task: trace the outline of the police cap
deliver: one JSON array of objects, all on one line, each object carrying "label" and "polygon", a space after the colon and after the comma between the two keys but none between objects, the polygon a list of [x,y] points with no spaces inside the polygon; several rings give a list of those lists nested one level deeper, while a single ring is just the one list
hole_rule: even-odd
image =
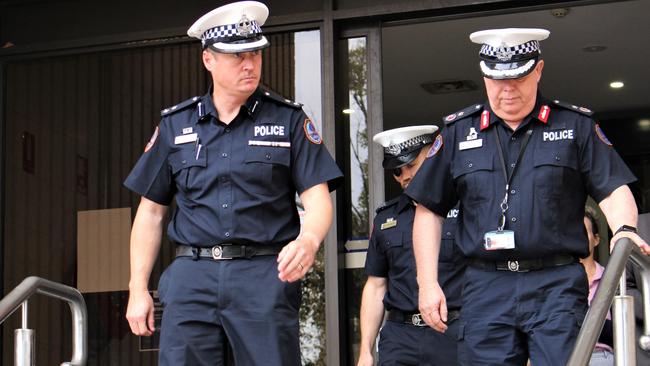
[{"label": "police cap", "polygon": [[550,32],[544,29],[528,28],[505,28],[503,29],[492,29],[475,32],[470,35],[470,40],[475,43],[482,44],[479,54],[481,71],[484,77],[492,79],[516,79],[528,75],[534,69],[540,58],[541,50],[539,41],[548,38]]},{"label": "police cap", "polygon": [[383,169],[395,169],[405,165],[415,160],[421,149],[433,141],[433,135],[439,128],[434,125],[418,125],[393,129],[384,131],[377,134],[373,137],[373,141],[384,147],[384,158],[382,163]]},{"label": "police cap", "polygon": [[259,50],[269,46],[269,42],[263,34],[261,27],[267,19],[269,11],[265,4],[255,1],[239,1],[216,8],[200,18],[187,30],[187,35],[201,40],[204,49],[208,47],[215,51],[223,53],[235,53]]}]

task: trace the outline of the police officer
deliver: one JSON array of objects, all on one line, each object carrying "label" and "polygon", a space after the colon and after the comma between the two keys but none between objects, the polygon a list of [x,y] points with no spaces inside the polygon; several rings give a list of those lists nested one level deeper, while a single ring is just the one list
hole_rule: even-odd
[{"label": "police officer", "polygon": [[[361,308],[361,342],[358,366],[373,365],[373,348],[386,310],[388,310],[387,321],[382,328],[378,348],[378,365],[457,365],[456,334],[460,304],[461,280],[465,265],[463,256],[455,247],[453,239],[456,229],[457,208],[450,210],[444,223],[439,272],[441,285],[449,302],[448,332],[442,335],[425,324],[418,311],[418,293],[412,244],[412,229],[415,207],[411,199],[403,194],[378,208],[368,249],[365,268],[368,278],[363,290]],[[383,167],[392,172],[393,177],[404,190],[409,184],[424,160],[438,126],[424,125],[393,129],[376,134],[372,140],[384,147]]]},{"label": "police officer", "polygon": [[418,174],[405,192],[418,203],[414,224],[414,249],[417,262],[420,309],[425,321],[441,332],[446,329],[447,307],[437,279],[437,267],[442,217],[456,202],[460,202],[459,231],[456,240],[468,260],[463,289],[462,312],[459,327],[459,360],[466,365],[524,365],[529,356],[533,365],[564,365],[567,361],[587,308],[587,277],[579,259],[588,255],[588,243],[583,221],[585,200],[588,194],[598,202],[614,233],[612,243],[625,236],[636,242],[644,253],[650,253],[650,248],[636,233],[637,211],[634,199],[627,185],[635,179],[585,108],[542,97],[537,90],[545,62],[540,57],[540,41],[548,37],[549,31],[541,29],[495,29],[472,33],[469,39],[482,45],[479,57],[489,103],[474,105],[445,117],[446,127],[434,142]]},{"label": "police officer", "polygon": [[[131,274],[127,318],[134,335],[151,335],[154,327],[152,299],[147,290],[149,277],[160,247],[164,217],[173,199],[177,204],[168,226],[168,237],[176,246],[176,258],[161,276],[158,291],[163,307],[159,361],[161,365],[223,365],[225,343],[232,345],[235,365],[300,365],[298,315],[300,303],[300,282],[314,262],[314,257],[330,226],[333,213],[329,193],[339,182],[341,173],[326,149],[314,124],[305,114],[300,105],[260,88],[261,50],[270,44],[260,28],[268,16],[268,8],[260,2],[244,1],[219,7],[197,20],[188,31],[189,35],[200,39],[203,45],[202,62],[212,77],[212,87],[206,95],[193,98],[162,111],[162,119],[142,156],[126,180],[124,185],[142,196],[131,233]],[[306,211],[301,229],[295,199],[297,191]]]}]

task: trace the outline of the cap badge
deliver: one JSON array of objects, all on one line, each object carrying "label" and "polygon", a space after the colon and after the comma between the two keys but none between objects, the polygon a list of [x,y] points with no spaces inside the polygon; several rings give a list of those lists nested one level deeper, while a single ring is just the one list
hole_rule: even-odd
[{"label": "cap badge", "polygon": [[508,48],[502,46],[496,50],[496,58],[501,61],[507,61],[511,60],[512,56],[516,53],[512,50]]},{"label": "cap badge", "polygon": [[252,24],[248,17],[247,18],[245,14],[242,14],[242,16],[238,23],[237,22],[236,27],[237,35],[245,37],[252,33],[253,29],[252,28]]},{"label": "cap badge", "polygon": [[396,145],[391,145],[386,148],[386,151],[390,154],[396,156],[400,154],[402,149],[401,150],[401,146],[398,144],[394,144]]}]

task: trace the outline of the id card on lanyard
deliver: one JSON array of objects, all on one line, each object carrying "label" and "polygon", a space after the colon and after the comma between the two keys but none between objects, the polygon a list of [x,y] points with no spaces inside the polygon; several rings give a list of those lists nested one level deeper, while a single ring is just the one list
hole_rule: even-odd
[{"label": "id card on lanyard", "polygon": [[506,212],[508,209],[509,187],[523,154],[532,134],[532,124],[526,132],[520,148],[519,154],[512,170],[510,174],[507,173],[503,150],[497,129],[493,128],[503,173],[506,182],[505,189],[505,194],[500,206],[502,212],[496,230],[484,233],[484,249],[491,251],[496,250],[515,249],[515,233],[511,230],[504,230],[506,219]]}]

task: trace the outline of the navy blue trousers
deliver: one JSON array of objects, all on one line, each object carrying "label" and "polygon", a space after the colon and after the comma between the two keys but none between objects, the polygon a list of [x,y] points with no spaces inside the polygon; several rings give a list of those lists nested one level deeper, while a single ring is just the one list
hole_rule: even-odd
[{"label": "navy blue trousers", "polygon": [[285,284],[277,278],[276,256],[260,256],[249,259],[240,259],[216,261],[202,259],[197,261],[184,257],[175,259],[162,275],[159,284],[159,295],[163,308],[159,360],[160,365],[178,366],[183,365],[225,365],[227,343],[231,345],[235,365],[248,366],[263,365],[300,366],[299,329],[300,283]]},{"label": "navy blue trousers", "polygon": [[571,353],[578,333],[587,309],[588,283],[584,267],[579,263],[568,265],[523,273],[517,273],[505,271],[486,271],[469,266],[465,272],[462,307],[459,329],[459,359],[462,365],[474,366],[489,365],[525,365],[529,356],[533,366],[554,366],[565,365]]},{"label": "navy blue trousers", "polygon": [[385,366],[450,366],[457,365],[457,337],[458,319],[448,323],[448,329],[444,334],[440,333],[429,327],[418,327],[391,321],[387,321],[381,329],[378,347],[378,366]]}]

